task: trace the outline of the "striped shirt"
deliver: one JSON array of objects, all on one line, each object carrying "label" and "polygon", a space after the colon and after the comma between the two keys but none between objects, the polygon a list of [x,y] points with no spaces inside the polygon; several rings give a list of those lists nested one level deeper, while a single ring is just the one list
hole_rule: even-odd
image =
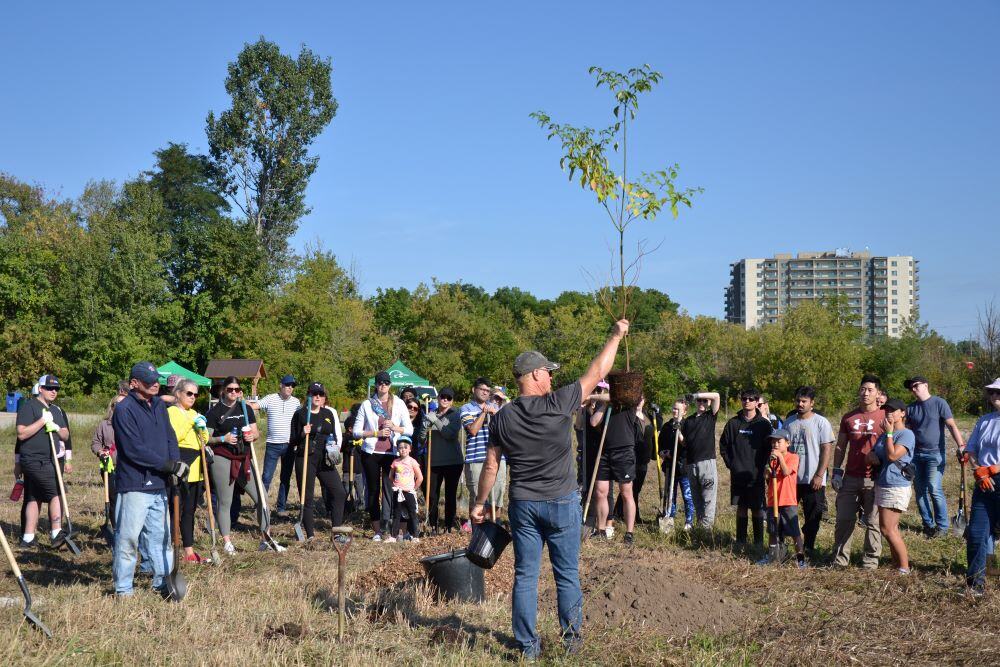
[{"label": "striped shirt", "polygon": [[467,438],[465,458],[465,463],[479,463],[485,461],[489,437],[489,423],[490,417],[486,418],[478,432],[473,436],[468,430],[479,416],[482,411],[481,407],[475,402],[470,402],[462,406],[460,413],[462,425],[466,430]]},{"label": "striped shirt", "polygon": [[300,401],[293,396],[283,400],[278,393],[273,393],[264,397],[258,405],[260,411],[267,415],[267,424],[266,443],[285,444],[290,442],[291,426],[292,417],[296,411],[300,409],[301,405]]}]

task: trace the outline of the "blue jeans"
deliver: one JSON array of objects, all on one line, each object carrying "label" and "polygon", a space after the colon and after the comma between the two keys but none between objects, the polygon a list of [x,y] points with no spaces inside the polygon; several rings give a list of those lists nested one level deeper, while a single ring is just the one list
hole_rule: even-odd
[{"label": "blue jeans", "polygon": [[[973,490],[967,536],[967,560],[968,564],[967,583],[971,586],[982,586],[985,580],[986,561],[989,554],[993,552],[992,535],[992,526],[1000,520],[1000,490],[988,491],[982,491],[977,485]],[[995,482],[1000,483],[1000,478],[994,478]]]},{"label": "blue jeans", "polygon": [[914,486],[917,504],[924,528],[928,530],[947,530],[949,526],[948,510],[942,486],[942,481],[945,459],[942,454],[933,452],[915,454],[913,460],[916,470],[914,481]]},{"label": "blue jeans", "polygon": [[113,576],[116,595],[131,595],[133,591],[133,580],[141,532],[149,551],[149,560],[153,569],[152,587],[162,591],[165,577],[171,566],[169,519],[167,509],[166,493],[127,492],[118,494],[115,513],[116,517],[115,545],[113,555]]},{"label": "blue jeans", "polygon": [[694,509],[693,498],[690,480],[685,476],[676,476],[675,490],[669,513],[670,518],[675,517],[677,509],[677,498],[679,494],[684,499],[685,517],[686,523],[693,524],[694,520]]},{"label": "blue jeans", "polygon": [[509,503],[509,518],[512,531],[515,559],[515,569],[512,600],[512,623],[514,636],[526,658],[535,658],[541,654],[541,642],[536,630],[539,573],[543,544],[547,545],[557,589],[558,613],[564,642],[569,648],[581,640],[583,595],[581,590],[578,571],[582,517],[580,492],[575,492],[553,500],[539,501],[513,500]]},{"label": "blue jeans", "polygon": [[294,450],[288,443],[266,443],[262,474],[262,480],[265,490],[268,491],[279,461],[281,462],[277,502],[275,510],[279,512],[285,511],[295,459]]}]

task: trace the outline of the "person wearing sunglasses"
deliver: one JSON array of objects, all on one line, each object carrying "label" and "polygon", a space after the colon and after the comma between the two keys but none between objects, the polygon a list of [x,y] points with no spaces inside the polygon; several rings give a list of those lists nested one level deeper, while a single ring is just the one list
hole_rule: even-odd
[{"label": "person wearing sunglasses", "polygon": [[412,436],[413,428],[405,404],[391,393],[391,380],[387,371],[381,371],[375,377],[375,394],[363,402],[353,426],[353,433],[356,438],[364,438],[360,459],[365,472],[369,514],[374,532],[373,541],[383,541],[382,531],[389,529],[394,504],[390,477],[392,464],[397,454],[395,443],[400,435]]},{"label": "person wearing sunglasses", "polygon": [[276,507],[276,515],[281,516],[285,513],[292,473],[295,466],[295,456],[290,443],[291,424],[293,416],[301,407],[300,400],[292,395],[296,386],[295,376],[286,375],[281,378],[279,391],[267,395],[258,403],[251,401],[248,405],[267,415],[267,426],[265,452],[261,476],[265,491],[269,491],[270,484],[280,461],[281,466]]},{"label": "person wearing sunglasses", "polygon": [[[48,503],[52,541],[57,542],[62,528],[60,499],[50,440],[65,441],[69,439],[69,429],[65,414],[54,405],[61,387],[58,378],[48,373],[38,380],[39,394],[24,401],[18,410],[16,420],[16,441],[14,455],[14,476],[18,479],[24,478],[24,490],[22,498],[23,532],[20,545],[25,547],[35,544],[35,534],[42,503]],[[71,469],[67,458],[67,469]]]},{"label": "person wearing sunglasses", "polygon": [[696,517],[700,527],[708,529],[713,527],[716,513],[718,476],[716,458],[716,438],[715,433],[717,414],[722,403],[718,392],[698,392],[685,396],[685,402],[696,406],[695,414],[685,419],[682,424],[679,439],[684,443],[687,456],[686,472],[690,482]]},{"label": "person wearing sunglasses", "polygon": [[[343,521],[346,493],[340,474],[337,467],[340,463],[343,437],[337,413],[328,406],[328,398],[324,385],[315,381],[308,386],[307,394],[312,400],[293,415],[290,434],[294,449],[297,488],[302,488],[303,473],[305,476],[302,521],[308,540],[314,537],[314,496],[315,480],[319,480],[325,508],[333,527],[342,525]],[[305,448],[306,436],[310,437],[307,462]]]},{"label": "person wearing sunglasses", "polygon": [[189,466],[188,474],[179,483],[181,514],[179,521],[185,562],[202,563],[206,562],[193,548],[194,538],[195,510],[203,494],[204,472],[201,465],[201,446],[198,438],[205,438],[207,426],[206,418],[193,409],[198,393],[198,387],[191,379],[180,378],[175,385],[173,393],[174,403],[166,410],[178,441],[180,459]]},{"label": "person wearing sunglasses", "polygon": [[[217,523],[224,542],[224,551],[229,554],[237,552],[231,538],[233,518],[231,511],[235,495],[245,491],[251,498],[257,508],[258,522],[263,532],[269,530],[257,493],[256,485],[250,481],[251,452],[248,446],[259,437],[254,410],[247,410],[245,420],[242,402],[243,392],[237,377],[230,376],[223,381],[219,402],[209,410],[205,416],[211,435],[209,443],[214,454],[214,460],[210,465],[211,485],[218,501]],[[262,542],[263,549],[268,547]]]},{"label": "person wearing sunglasses", "polygon": [[762,553],[764,548],[765,496],[765,473],[771,453],[770,435],[773,429],[770,422],[758,409],[761,394],[755,389],[744,389],[740,395],[742,409],[729,420],[724,427],[719,442],[722,458],[730,473],[731,503],[736,509],[736,531],[735,544],[737,548],[745,548],[747,544],[748,524],[748,514],[752,516],[754,550]]},{"label": "person wearing sunglasses", "polygon": [[992,528],[1000,521],[1000,490],[996,489],[1000,481],[1000,404],[1000,377],[984,387],[986,397],[994,411],[979,418],[967,439],[965,448],[958,455],[962,463],[972,462],[974,466],[974,477],[976,481],[972,496],[971,509],[967,534],[967,584],[969,593],[976,598],[984,594],[987,558],[993,550]]},{"label": "person wearing sunglasses", "polygon": [[462,426],[458,410],[454,405],[454,390],[448,386],[439,390],[437,411],[428,413],[424,418],[423,427],[424,434],[432,439],[430,477],[430,496],[428,504],[428,512],[429,524],[434,532],[439,531],[439,502],[442,481],[444,485],[445,501],[444,531],[451,532],[456,526],[457,502],[457,492],[464,466],[462,448],[459,437]]}]

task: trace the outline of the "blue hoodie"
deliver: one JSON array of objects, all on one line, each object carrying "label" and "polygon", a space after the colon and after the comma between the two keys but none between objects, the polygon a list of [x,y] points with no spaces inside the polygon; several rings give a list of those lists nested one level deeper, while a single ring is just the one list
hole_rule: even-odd
[{"label": "blue hoodie", "polygon": [[133,391],[115,407],[112,422],[117,450],[116,483],[118,493],[135,491],[153,493],[166,491],[168,473],[161,472],[160,468],[170,461],[180,460],[180,455],[176,435],[171,425],[165,403],[157,396],[149,403]]}]

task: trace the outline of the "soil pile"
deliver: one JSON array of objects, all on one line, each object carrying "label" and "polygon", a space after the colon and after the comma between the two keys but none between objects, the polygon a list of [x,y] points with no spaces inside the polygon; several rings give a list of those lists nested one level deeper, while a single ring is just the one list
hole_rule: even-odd
[{"label": "soil pile", "polygon": [[[665,555],[650,551],[645,552],[635,551],[630,558],[584,557],[581,563],[581,584],[584,594],[584,627],[646,627],[664,635],[680,636],[699,631],[725,632],[741,626],[750,613],[746,608],[709,587],[697,578],[677,570]],[[555,608],[555,590],[548,586],[541,599],[548,606]]]}]

